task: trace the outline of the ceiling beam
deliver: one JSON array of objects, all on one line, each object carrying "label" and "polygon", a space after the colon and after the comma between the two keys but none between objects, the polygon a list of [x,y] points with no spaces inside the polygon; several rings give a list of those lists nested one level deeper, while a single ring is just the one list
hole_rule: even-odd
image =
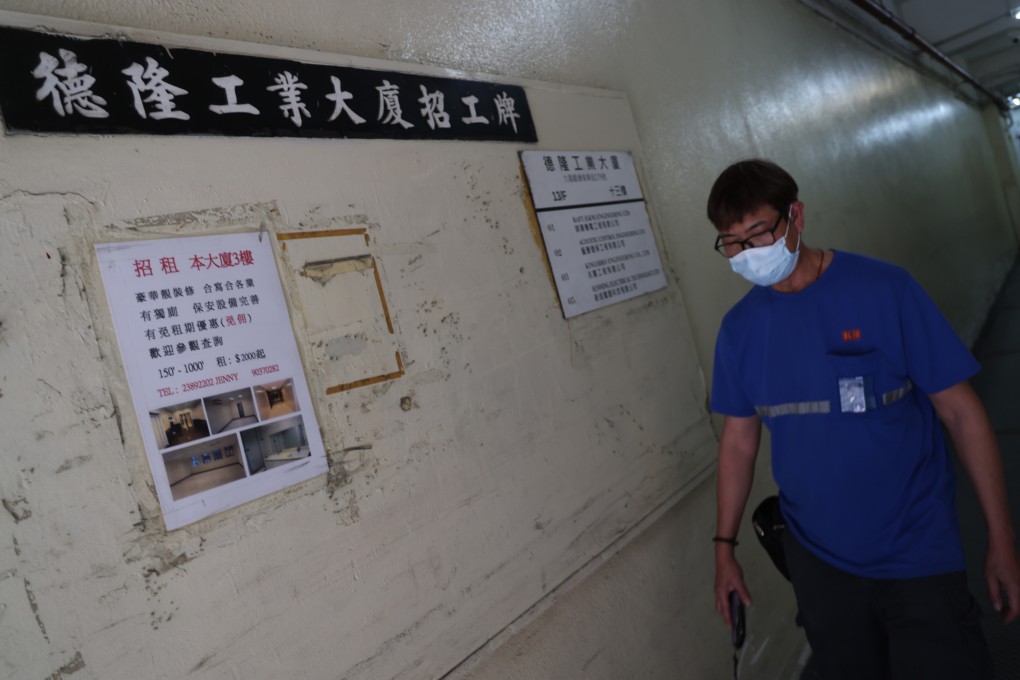
[{"label": "ceiling beam", "polygon": [[1000,17],[989,22],[968,28],[952,37],[935,43],[941,49],[949,53],[954,53],[966,50],[976,44],[1011,30],[1020,29],[1020,23],[1011,17]]},{"label": "ceiling beam", "polygon": [[1002,111],[1008,111],[1008,106],[1003,96],[989,88],[954,61],[945,53],[931,43],[887,9],[879,5],[873,0],[850,0],[851,3],[859,8],[876,20],[919,48],[953,73],[983,94]]}]

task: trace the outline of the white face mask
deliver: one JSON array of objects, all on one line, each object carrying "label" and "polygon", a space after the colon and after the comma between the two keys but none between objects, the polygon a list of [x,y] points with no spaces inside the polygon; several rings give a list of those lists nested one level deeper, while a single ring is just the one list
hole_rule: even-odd
[{"label": "white face mask", "polygon": [[800,241],[798,232],[798,242],[795,251],[789,251],[786,246],[786,237],[789,229],[788,225],[786,234],[774,243],[768,246],[748,248],[729,259],[732,270],[754,284],[761,286],[771,286],[784,280],[792,273],[798,261]]}]

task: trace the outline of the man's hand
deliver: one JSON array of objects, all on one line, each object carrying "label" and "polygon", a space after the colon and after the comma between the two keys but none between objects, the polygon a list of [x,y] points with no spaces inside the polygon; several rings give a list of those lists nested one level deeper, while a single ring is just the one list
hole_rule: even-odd
[{"label": "man's hand", "polygon": [[[1020,617],[1020,564],[1015,545],[1015,533],[1011,520],[1003,466],[995,435],[986,413],[977,396],[966,380],[942,391],[929,395],[940,418],[949,432],[961,463],[971,480],[987,524],[989,547],[986,558],[985,577],[991,603],[1002,615],[1005,623],[1010,623]],[[1003,602],[1002,590],[1009,602]]]},{"label": "man's hand", "polygon": [[992,606],[1001,616],[1005,624],[1013,623],[1020,615],[1020,559],[1011,545],[998,548],[990,547],[987,554],[985,568],[985,577]]},{"label": "man's hand", "polygon": [[729,599],[729,592],[736,591],[739,595],[741,600],[746,607],[752,604],[751,598],[743,579],[742,570],[732,552],[732,547],[726,546],[717,551],[716,558],[715,592],[716,602],[716,610],[722,617],[728,628],[732,631],[733,623],[730,616]]}]

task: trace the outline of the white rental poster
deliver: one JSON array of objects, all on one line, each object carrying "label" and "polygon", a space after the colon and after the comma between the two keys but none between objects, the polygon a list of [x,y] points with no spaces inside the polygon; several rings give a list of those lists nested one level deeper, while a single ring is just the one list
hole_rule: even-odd
[{"label": "white rental poster", "polygon": [[97,244],[96,250],[135,409],[167,529],[173,529],[327,472],[327,464],[269,238],[255,232],[248,233]]},{"label": "white rental poster", "polygon": [[542,236],[565,319],[663,288],[666,282],[655,240],[631,155],[625,152],[597,151],[534,151],[520,152]]}]

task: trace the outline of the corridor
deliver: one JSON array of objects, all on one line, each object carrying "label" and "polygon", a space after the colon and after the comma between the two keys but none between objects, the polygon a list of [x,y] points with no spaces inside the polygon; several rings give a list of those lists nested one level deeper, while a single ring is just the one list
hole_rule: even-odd
[{"label": "corridor", "polygon": [[[1017,388],[1020,383],[1020,261],[1008,277],[973,349],[975,355],[982,365],[982,370],[971,382],[984,403],[998,438],[1003,458],[1014,526],[1020,530],[1020,392]],[[1020,677],[1020,621],[1004,627],[989,604],[982,574],[987,541],[983,519],[974,492],[965,474],[958,466],[958,508],[972,592],[977,596],[984,611],[983,628],[994,658],[997,680],[1014,680]]]}]

